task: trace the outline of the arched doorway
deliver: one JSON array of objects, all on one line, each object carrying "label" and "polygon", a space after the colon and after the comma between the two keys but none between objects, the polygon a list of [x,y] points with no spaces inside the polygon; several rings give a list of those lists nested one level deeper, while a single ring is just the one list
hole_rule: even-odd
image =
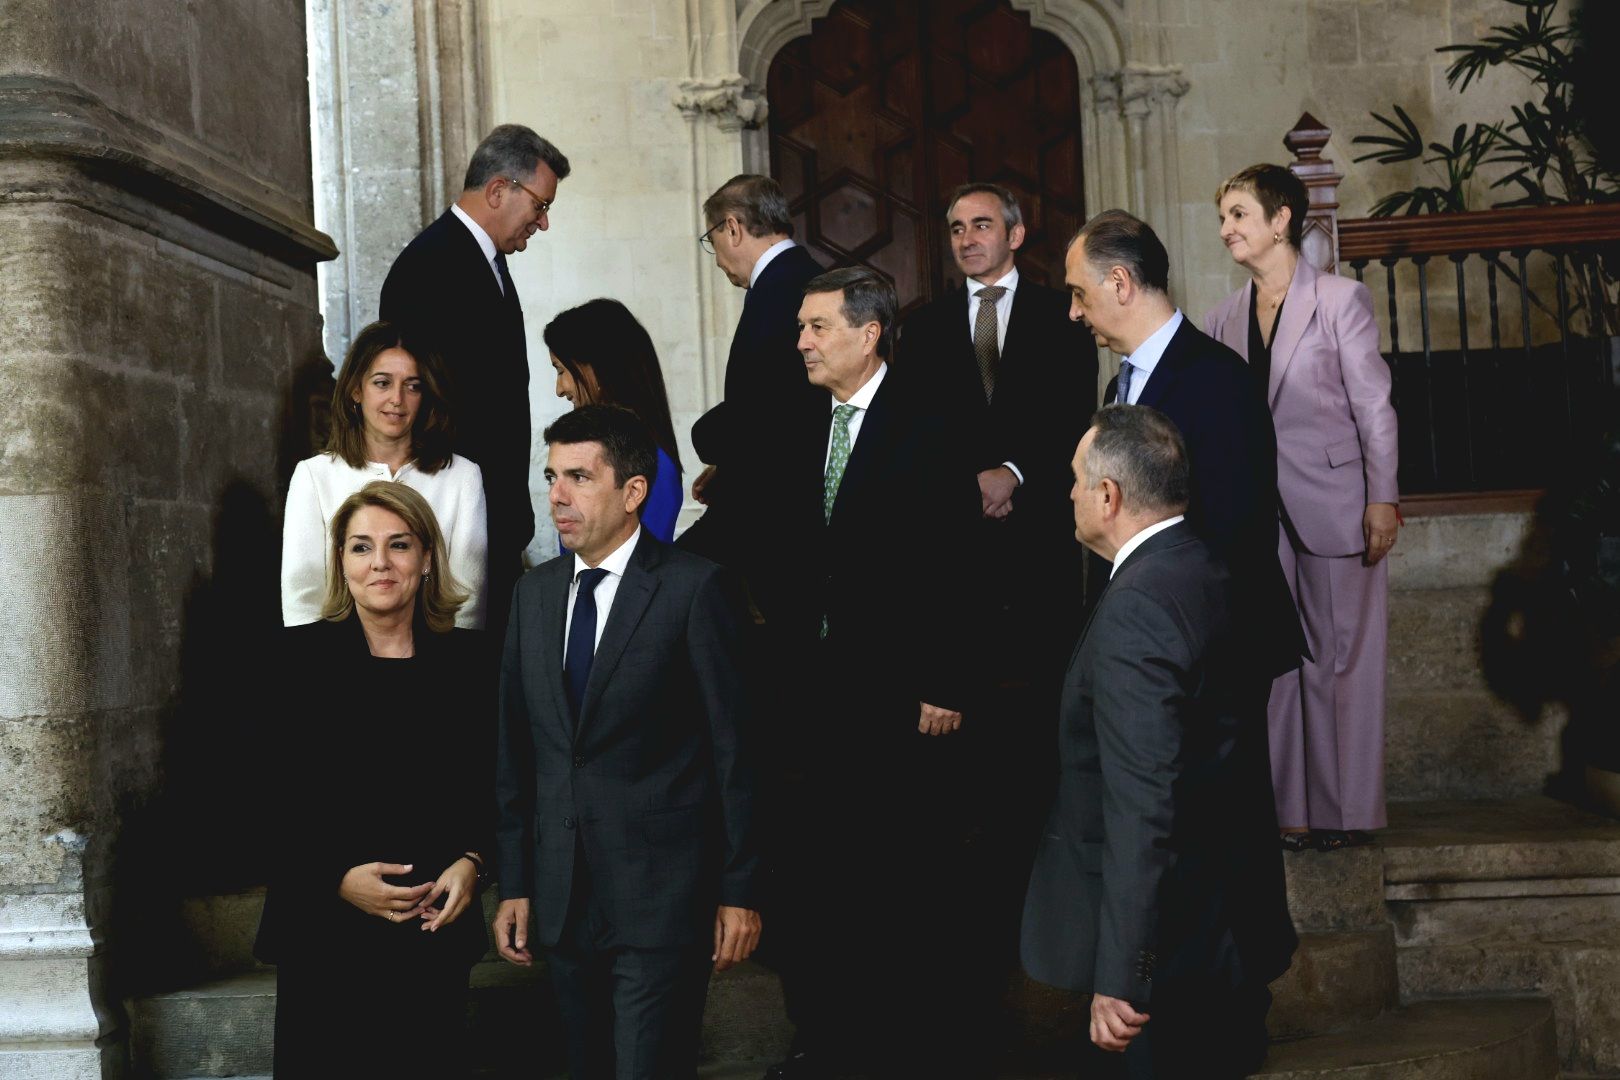
[{"label": "arched doorway", "polygon": [[943,217],[950,190],[967,180],[999,181],[1019,193],[1029,230],[1020,265],[1034,280],[1060,285],[1064,244],[1083,218],[1080,78],[1073,54],[1055,35],[1031,27],[1030,16],[1004,0],[840,1],[812,25],[811,34],[786,44],[771,61],[767,82],[771,171],[788,192],[801,240],[827,265],[870,265],[894,278],[904,312],[960,281],[950,257]]}]

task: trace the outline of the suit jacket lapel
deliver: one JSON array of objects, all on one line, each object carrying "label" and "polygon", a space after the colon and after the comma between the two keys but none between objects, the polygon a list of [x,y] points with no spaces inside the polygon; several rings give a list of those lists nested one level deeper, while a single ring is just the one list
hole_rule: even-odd
[{"label": "suit jacket lapel", "polygon": [[1014,290],[1011,308],[1003,346],[1000,352],[1000,358],[1002,365],[1010,362],[1016,365],[1021,362],[1024,341],[1028,334],[1028,328],[1034,321],[1034,317],[1027,312],[1032,302],[1032,294],[1021,281],[1019,288]]},{"label": "suit jacket lapel", "polygon": [[1251,278],[1239,291],[1236,307],[1230,311],[1218,330],[1218,340],[1236,352],[1246,361],[1250,359],[1248,355],[1249,336],[1248,331],[1248,312],[1252,302],[1254,285]]},{"label": "suit jacket lapel", "polygon": [[1184,317],[1182,323],[1170,340],[1138,397],[1137,404],[1149,406],[1157,408],[1166,395],[1169,388],[1180,375],[1183,365],[1183,354],[1192,334],[1196,332],[1190,320]]},{"label": "suit jacket lapel", "polygon": [[1304,259],[1300,258],[1285,298],[1282,314],[1271,347],[1272,360],[1267,391],[1267,402],[1274,402],[1282,381],[1316,309],[1315,280],[1318,272]]},{"label": "suit jacket lapel", "polygon": [[887,434],[893,398],[891,391],[895,373],[892,367],[886,374],[883,383],[878,389],[864,417],[856,440],[850,454],[834,503],[830,524],[837,523],[840,508],[849,503],[852,491],[857,491],[868,482],[875,462],[883,457],[879,444]]},{"label": "suit jacket lapel", "polygon": [[568,599],[574,561],[572,555],[565,555],[556,560],[561,566],[547,571],[540,594],[541,605],[540,622],[540,663],[551,699],[550,714],[556,718],[565,737],[570,737],[573,721],[565,687],[563,670]]},{"label": "suit jacket lapel", "polygon": [[616,592],[601,639],[596,648],[577,729],[582,732],[590,720],[609,680],[658,587],[658,579],[652,571],[663,560],[659,542],[648,533],[643,531]]}]

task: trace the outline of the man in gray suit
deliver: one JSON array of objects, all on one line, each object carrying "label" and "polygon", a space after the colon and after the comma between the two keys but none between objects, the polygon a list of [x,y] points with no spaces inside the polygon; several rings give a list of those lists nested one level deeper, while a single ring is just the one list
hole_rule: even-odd
[{"label": "man in gray suit", "polygon": [[561,416],[546,432],[551,514],[570,552],[524,575],[515,589],[502,662],[497,783],[500,904],[493,928],[499,953],[510,962],[528,966],[531,913],[567,1027],[570,1073],[577,1080],[691,1077],[710,966],[721,970],[748,957],[759,939],[752,773],[739,739],[745,698],[738,662],[739,626],[716,564],[658,541],[640,528],[639,513],[657,464],[654,442],[632,412],[612,406],[588,406]]},{"label": "man in gray suit", "polygon": [[1184,520],[1190,481],[1185,443],[1169,418],[1147,406],[1111,405],[1096,413],[1073,461],[1076,537],[1114,566],[1069,666],[1061,704],[1059,793],[1030,879],[1022,935],[1023,965],[1034,979],[1092,994],[1090,1039],[1101,1049],[1125,1054],[1114,1064],[1133,1080],[1227,1080],[1248,1075],[1265,1059],[1268,983],[1287,969],[1297,941],[1287,911],[1263,721],[1249,705],[1250,668],[1261,662],[1243,628],[1231,574]]}]

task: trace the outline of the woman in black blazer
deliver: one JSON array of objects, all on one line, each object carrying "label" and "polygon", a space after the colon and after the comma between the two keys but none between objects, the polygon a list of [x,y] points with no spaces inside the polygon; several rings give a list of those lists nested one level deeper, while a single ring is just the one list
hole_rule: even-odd
[{"label": "woman in black blazer", "polygon": [[339,506],[332,523],[326,599],[321,621],[282,630],[280,664],[270,670],[266,737],[274,803],[271,881],[254,953],[278,967],[275,1061],[276,1076],[364,1075],[403,1063],[422,1075],[460,1075],[466,1071],[462,1037],[468,972],[487,947],[477,895],[487,850],[493,741],[492,665],[478,631],[454,629],[454,614],[466,595],[449,574],[447,548],[427,501],[403,483],[371,482]]}]

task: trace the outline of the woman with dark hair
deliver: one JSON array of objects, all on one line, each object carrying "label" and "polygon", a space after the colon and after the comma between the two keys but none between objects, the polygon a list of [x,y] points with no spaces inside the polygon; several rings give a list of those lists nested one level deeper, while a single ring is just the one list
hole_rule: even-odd
[{"label": "woman with dark hair", "polygon": [[642,524],[660,540],[671,542],[683,497],[682,472],[665,386],[655,348],[648,333],[624,305],[613,299],[596,299],[558,314],[545,328],[544,336],[556,375],[556,394],[578,407],[589,404],[611,404],[629,409],[646,425],[658,449],[658,469],[642,512]]},{"label": "woman with dark hair", "polygon": [[490,844],[494,700],[484,633],[454,628],[456,610],[467,596],[448,568],[445,541],[425,497],[401,482],[369,482],[334,509],[319,621],[281,630],[279,661],[270,680],[265,739],[277,836],[270,853],[269,886],[254,953],[277,967],[274,1070],[279,1077],[375,1075],[386,1059],[431,1077],[465,1075],[464,1016],[469,971],[488,946],[476,894]]},{"label": "woman with dark hair", "polygon": [[1207,317],[1205,330],[1247,359],[1270,406],[1276,431],[1281,522],[1278,550],[1306,635],[1311,656],[1273,684],[1268,711],[1274,792],[1284,848],[1331,850],[1368,841],[1368,830],[1384,827],[1384,704],[1387,625],[1388,555],[1399,531],[1396,416],[1391,401],[1392,373],[1381,355],[1370,293],[1351,278],[1320,272],[1301,252],[1309,201],[1304,184],[1286,167],[1256,164],[1227,180],[1217,192],[1222,241],[1252,279]]},{"label": "woman with dark hair", "polygon": [[455,618],[459,626],[480,630],[484,624],[487,545],[486,507],[480,466],[451,452],[452,425],[445,378],[436,356],[411,342],[388,322],[375,322],[357,334],[339,373],[331,402],[331,432],[327,450],[297,464],[290,483],[284,520],[281,587],[284,626],[302,625],[320,618],[329,568],[328,525],[337,506],[371,480],[395,480],[421,492],[448,536],[449,568],[470,593]]}]

